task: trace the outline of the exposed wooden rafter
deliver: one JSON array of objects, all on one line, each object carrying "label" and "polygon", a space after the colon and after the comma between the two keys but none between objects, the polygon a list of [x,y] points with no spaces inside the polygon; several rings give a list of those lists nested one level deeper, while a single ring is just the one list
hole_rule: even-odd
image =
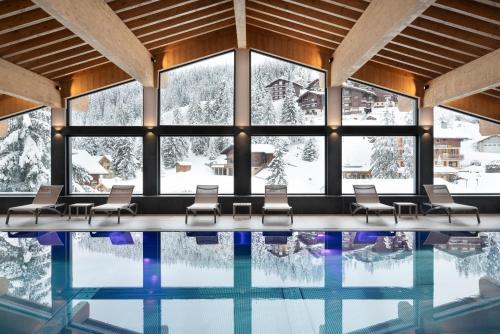
[{"label": "exposed wooden rafter", "polygon": [[0,93],[6,94],[12,96],[37,103],[48,106],[60,108],[61,106],[61,96],[56,83],[49,79],[0,58],[0,81]]},{"label": "exposed wooden rafter", "polygon": [[500,85],[500,48],[484,56],[453,70],[434,79],[429,82],[429,88],[425,91],[424,100],[424,107],[431,107],[481,92]]},{"label": "exposed wooden rafter", "polygon": [[32,0],[39,6],[99,52],[104,56],[146,87],[154,87],[154,71],[150,53],[111,8],[102,0],[71,1],[61,0]]},{"label": "exposed wooden rafter", "polygon": [[340,86],[344,82],[363,65],[367,62],[417,17],[431,5],[436,0],[405,0],[396,2],[388,0],[373,0],[361,16],[335,51],[333,55],[333,60],[331,68],[331,86]]},{"label": "exposed wooden rafter", "polygon": [[236,28],[237,42],[238,48],[246,48],[247,44],[246,31],[246,5],[245,0],[233,0],[234,8]]}]

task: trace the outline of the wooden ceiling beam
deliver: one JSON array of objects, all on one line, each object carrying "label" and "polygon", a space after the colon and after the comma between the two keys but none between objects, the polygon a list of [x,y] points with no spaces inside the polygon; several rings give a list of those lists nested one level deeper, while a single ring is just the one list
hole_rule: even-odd
[{"label": "wooden ceiling beam", "polygon": [[238,48],[245,49],[247,45],[246,30],[246,5],[245,0],[233,0],[234,6],[234,10],[237,40],[237,44]]},{"label": "wooden ceiling beam", "polygon": [[291,22],[291,23],[301,25],[318,30],[336,35],[342,38],[347,34],[348,30],[339,28],[319,21],[313,20],[307,17],[302,16],[291,13],[277,9],[273,7],[265,6],[258,3],[252,2],[247,3],[247,8],[260,13],[266,14],[273,17]]},{"label": "wooden ceiling beam", "polygon": [[9,16],[17,15],[24,12],[35,9],[37,7],[29,0],[3,0],[0,7],[0,19],[2,19]]},{"label": "wooden ceiling beam", "polygon": [[109,63],[110,62],[107,58],[103,57],[102,57],[95,59],[86,61],[79,64],[74,65],[51,73],[50,76],[53,80],[56,80],[63,77],[74,73],[79,72],[98,66]]},{"label": "wooden ceiling beam", "polygon": [[331,67],[331,86],[340,86],[363,65],[368,61],[435,1],[433,0],[410,0],[394,2],[393,1],[373,0],[333,54],[333,61]]},{"label": "wooden ceiling beam", "polygon": [[423,70],[423,69],[398,61],[376,55],[370,60],[372,61],[381,64],[389,66],[409,72],[426,79],[431,79],[435,77],[435,73]]},{"label": "wooden ceiling beam", "polygon": [[264,22],[271,25],[275,25],[291,30],[324,40],[328,42],[334,42],[339,45],[343,38],[333,34],[307,26],[293,22],[281,19],[277,17],[271,16],[261,12],[255,12],[252,8],[248,8],[247,12],[247,16],[256,20]]},{"label": "wooden ceiling beam", "polygon": [[487,90],[496,87],[500,85],[500,49],[499,49],[438,77],[429,82],[429,88],[425,91],[424,100],[424,107],[431,107],[442,104]]},{"label": "wooden ceiling beam", "polygon": [[423,13],[421,17],[430,20],[475,33],[496,39],[500,39],[500,27],[499,25],[480,20],[473,17],[432,6]]},{"label": "wooden ceiling beam", "polygon": [[275,32],[279,34],[294,38],[303,41],[320,46],[330,49],[335,49],[339,44],[326,39],[318,38],[318,37],[307,34],[295,29],[293,30],[286,27],[255,19],[254,17],[247,16],[247,24],[266,30]]},{"label": "wooden ceiling beam", "polygon": [[369,3],[362,0],[323,0],[328,3],[335,4],[346,7],[352,10],[357,11],[361,13],[365,10]]},{"label": "wooden ceiling beam", "polygon": [[139,82],[146,87],[153,87],[155,82],[153,64],[151,60],[152,56],[125,24],[109,6],[102,0],[71,1],[59,0],[33,0],[36,4],[42,8],[99,52]]},{"label": "wooden ceiling beam", "polygon": [[435,72],[434,77],[440,75],[449,71],[449,69],[432,63],[427,62],[425,59],[419,59],[403,54],[391,51],[387,49],[383,49],[379,51],[378,55],[382,57],[392,59],[404,63],[418,67],[430,72]]},{"label": "wooden ceiling beam", "polygon": [[345,6],[334,3],[328,3],[318,0],[284,0],[286,1],[295,3],[307,8],[314,9],[312,10],[320,11],[324,13],[333,15],[341,19],[350,21],[355,23],[362,14],[358,11],[353,10]]},{"label": "wooden ceiling beam", "polygon": [[430,54],[413,49],[397,44],[391,42],[385,46],[384,49],[404,55],[418,59],[425,59],[425,61],[447,68],[446,72],[455,68],[461,65],[461,63],[446,58],[440,57]]},{"label": "wooden ceiling beam", "polygon": [[43,57],[27,62],[23,63],[23,67],[33,71],[37,72],[39,68],[60,62],[72,58],[76,56],[87,54],[93,52],[97,52],[90,46],[86,44],[78,47],[74,48],[58,53]]},{"label": "wooden ceiling beam", "polygon": [[473,1],[442,0],[437,0],[434,6],[450,11],[451,11],[465,15],[474,17],[474,18],[495,24],[500,24],[500,6],[491,6],[480,3]]},{"label": "wooden ceiling beam", "polygon": [[51,80],[0,58],[0,73],[3,73],[0,77],[0,93],[6,94],[12,96],[44,105],[60,108],[61,106],[61,96],[59,90],[56,88],[57,84]]}]

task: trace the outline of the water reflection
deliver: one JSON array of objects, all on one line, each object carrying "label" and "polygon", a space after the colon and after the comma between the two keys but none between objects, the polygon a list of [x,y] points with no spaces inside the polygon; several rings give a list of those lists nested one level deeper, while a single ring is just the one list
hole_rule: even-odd
[{"label": "water reflection", "polygon": [[[423,333],[462,332],[485,333],[500,333],[500,233],[354,232],[257,232],[133,233],[58,233],[40,239],[38,234],[0,234],[0,332],[12,333],[45,332],[168,333]],[[1,282],[7,282],[7,291],[3,291]]]}]

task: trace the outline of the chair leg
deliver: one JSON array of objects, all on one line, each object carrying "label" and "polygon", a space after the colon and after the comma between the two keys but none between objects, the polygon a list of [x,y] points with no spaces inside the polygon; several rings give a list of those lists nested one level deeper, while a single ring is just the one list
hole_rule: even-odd
[{"label": "chair leg", "polygon": [[10,216],[12,212],[11,210],[8,210],[6,219],[5,224],[6,225],[8,225],[10,218]]},{"label": "chair leg", "polygon": [[89,214],[88,221],[89,226],[91,223],[92,215],[94,214],[94,210],[91,209]]},{"label": "chair leg", "polygon": [[449,220],[449,224],[451,224],[452,223],[451,218],[451,210],[448,209],[447,211]]},{"label": "chair leg", "polygon": [[369,217],[368,219],[369,213],[367,209],[365,214],[366,216],[366,224],[368,224],[368,221]]},{"label": "chair leg", "polygon": [[188,211],[190,210],[186,209],[185,219],[185,223],[187,226],[188,220]]},{"label": "chair leg", "polygon": [[120,220],[121,216],[120,218],[121,214],[119,209],[117,212],[118,224],[120,224]]},{"label": "chair leg", "polygon": [[480,218],[478,209],[476,209],[476,215],[478,223],[479,226],[480,223]]},{"label": "chair leg", "polygon": [[262,224],[264,224],[264,221],[265,211],[263,208],[262,213]]},{"label": "chair leg", "polygon": [[37,209],[36,211],[35,209],[35,224],[38,224],[39,212],[41,212]]},{"label": "chair leg", "polygon": [[218,209],[214,209],[213,211],[214,219],[214,224],[216,224],[217,210]]},{"label": "chair leg", "polygon": [[398,224],[398,219],[397,214],[395,208],[393,211],[395,222],[395,224]]},{"label": "chair leg", "polygon": [[290,209],[290,215],[291,221],[291,225],[293,225],[293,209]]}]

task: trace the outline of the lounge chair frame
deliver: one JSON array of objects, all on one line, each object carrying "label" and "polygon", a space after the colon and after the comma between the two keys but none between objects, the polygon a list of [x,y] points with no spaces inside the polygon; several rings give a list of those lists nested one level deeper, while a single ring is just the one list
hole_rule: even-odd
[{"label": "lounge chair frame", "polygon": [[[366,224],[370,223],[369,222],[369,212],[374,212],[378,216],[383,212],[392,212],[394,216],[395,224],[398,224],[397,213],[395,208],[391,206],[381,203],[376,189],[375,185],[353,185],[355,195],[356,199],[356,202],[352,202],[349,208],[352,216],[361,210],[365,210]],[[370,208],[370,204],[381,205],[377,208]]]},{"label": "lounge chair frame", "polygon": [[[430,213],[440,210],[444,210],[448,216],[448,220],[450,225],[452,222],[452,213],[463,212],[471,212],[475,214],[477,219],[478,225],[480,224],[480,217],[478,208],[474,206],[460,204],[460,206],[456,208],[457,202],[456,204],[448,189],[446,185],[423,185],[424,188],[429,198],[429,202],[423,203],[422,207],[422,211],[424,216]],[[427,211],[424,207],[428,207]]]},{"label": "lounge chair frame", "polygon": [[120,224],[121,216],[121,211],[126,211],[130,213],[134,216],[136,216],[138,208],[137,203],[129,203],[131,202],[134,186],[124,185],[114,185],[111,190],[106,204],[97,206],[91,208],[89,214],[88,223],[90,226],[93,215],[97,212],[105,212],[109,217],[113,213],[117,212],[117,218],[118,224]]},{"label": "lounge chair frame", "polygon": [[42,211],[49,211],[57,214],[62,217],[66,211],[64,210],[61,211],[57,209],[67,206],[65,203],[57,203],[61,192],[64,186],[61,185],[42,185],[39,189],[33,200],[32,204],[14,207],[8,209],[5,224],[8,226],[11,214],[17,212],[28,213],[32,213],[35,217],[35,224],[38,224],[39,215],[40,215]]},{"label": "lounge chair frame", "polygon": [[185,219],[185,225],[188,221],[189,212],[196,216],[198,212],[209,212],[213,213],[214,224],[216,224],[217,215],[221,216],[220,204],[218,201],[218,185],[197,185],[194,203],[186,208]]},{"label": "lounge chair frame", "polygon": [[[265,185],[264,205],[262,211],[262,224],[264,224],[266,212],[285,212],[290,218],[290,224],[293,225],[293,208],[288,204],[287,187],[286,185]],[[272,208],[272,205],[276,205],[276,208]]]}]

